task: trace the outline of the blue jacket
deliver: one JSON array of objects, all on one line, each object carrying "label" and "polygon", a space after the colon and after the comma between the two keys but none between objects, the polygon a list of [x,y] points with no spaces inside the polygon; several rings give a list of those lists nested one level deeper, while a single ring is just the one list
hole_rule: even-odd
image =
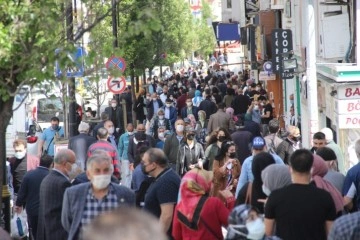
[{"label": "blue jacket", "polygon": [[[192,113],[194,116],[197,122],[198,120],[198,108],[194,106],[192,106],[191,109],[192,109]],[[187,117],[188,115],[187,116],[187,111],[188,107],[186,106],[187,107],[183,107],[181,110],[181,118],[183,119]]]},{"label": "blue jacket", "polygon": [[[177,111],[175,107],[171,106],[170,108],[170,112],[169,116],[170,115],[169,119],[172,127],[174,130],[174,125],[177,119]],[[162,108],[165,112],[166,110],[166,106],[163,106]]]},{"label": "blue jacket", "polygon": [[128,149],[130,136],[128,132],[122,134],[118,142],[118,146],[117,147],[120,160],[128,160]]},{"label": "blue jacket", "polygon": [[[83,215],[84,207],[86,203],[86,199],[88,192],[89,188],[91,187],[91,183],[84,183],[68,188],[65,192],[63,200],[63,205],[61,218],[61,222],[64,228],[68,233],[68,240],[74,240],[81,224],[81,220]],[[125,187],[116,184],[110,183],[113,189],[114,189],[119,201],[119,206],[124,205],[135,206],[135,195],[133,191]]]}]

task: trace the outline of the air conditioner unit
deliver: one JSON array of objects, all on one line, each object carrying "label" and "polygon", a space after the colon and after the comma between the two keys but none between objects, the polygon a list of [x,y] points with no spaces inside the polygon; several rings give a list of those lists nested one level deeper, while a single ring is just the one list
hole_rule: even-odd
[{"label": "air conditioner unit", "polygon": [[320,21],[319,51],[320,57],[327,59],[334,58],[344,58],[347,50],[350,43],[350,35],[348,18],[348,14],[343,14],[339,15],[324,17]]}]

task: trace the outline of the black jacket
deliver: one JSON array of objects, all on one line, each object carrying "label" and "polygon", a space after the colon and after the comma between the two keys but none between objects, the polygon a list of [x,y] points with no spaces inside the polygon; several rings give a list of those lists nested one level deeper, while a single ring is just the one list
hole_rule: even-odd
[{"label": "black jacket", "polygon": [[200,103],[198,110],[202,110],[205,111],[206,115],[206,119],[209,119],[211,115],[217,112],[217,108],[215,103],[211,101],[210,97],[208,97]]}]

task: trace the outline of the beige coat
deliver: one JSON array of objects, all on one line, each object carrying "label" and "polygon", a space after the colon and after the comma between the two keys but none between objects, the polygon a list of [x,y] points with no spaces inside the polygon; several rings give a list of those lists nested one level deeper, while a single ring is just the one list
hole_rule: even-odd
[{"label": "beige coat", "polygon": [[217,112],[211,115],[209,120],[208,127],[208,132],[209,134],[215,130],[216,130],[221,127],[222,127],[228,130],[229,128],[230,116],[221,109],[220,108]]}]

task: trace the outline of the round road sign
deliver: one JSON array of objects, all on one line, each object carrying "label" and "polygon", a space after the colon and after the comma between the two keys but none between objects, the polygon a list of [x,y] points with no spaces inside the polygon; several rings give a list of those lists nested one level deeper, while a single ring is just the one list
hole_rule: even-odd
[{"label": "round road sign", "polygon": [[124,59],[120,57],[113,56],[111,57],[110,57],[106,63],[106,68],[108,69],[115,68],[121,71],[122,72],[124,72],[126,68],[126,63]]},{"label": "round road sign", "polygon": [[109,77],[107,83],[107,85],[110,91],[116,94],[120,94],[125,90],[126,86],[126,79],[123,77],[119,77],[113,78],[115,77]]}]

